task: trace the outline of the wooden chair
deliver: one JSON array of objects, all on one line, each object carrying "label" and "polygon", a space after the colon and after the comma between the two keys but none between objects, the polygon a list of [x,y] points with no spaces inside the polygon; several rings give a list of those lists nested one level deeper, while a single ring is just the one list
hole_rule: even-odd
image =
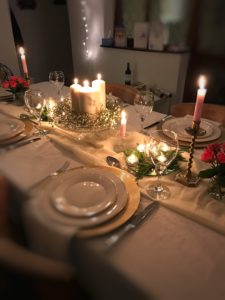
[{"label": "wooden chair", "polygon": [[[203,107],[202,113],[202,117],[213,121],[220,122],[224,127],[225,125],[225,107],[224,105],[210,104],[204,104]],[[195,103],[178,103],[180,104],[175,104],[171,106],[170,111],[171,115],[177,117],[182,117],[188,114],[193,115],[194,113]]]},{"label": "wooden chair", "polygon": [[119,98],[125,102],[131,104],[135,103],[134,102],[134,99],[136,95],[138,92],[134,87],[126,85],[115,83],[106,83],[106,94],[113,93],[111,94]]},{"label": "wooden chair", "polygon": [[12,76],[13,76],[13,72],[5,65],[1,63],[0,64],[0,83],[6,81]]}]

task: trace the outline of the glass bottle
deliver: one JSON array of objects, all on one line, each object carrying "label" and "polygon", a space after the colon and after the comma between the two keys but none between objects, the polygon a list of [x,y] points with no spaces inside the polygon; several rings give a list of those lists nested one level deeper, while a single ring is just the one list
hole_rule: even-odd
[{"label": "glass bottle", "polygon": [[125,72],[125,84],[127,85],[131,85],[131,73],[130,64],[128,61],[127,66]]}]

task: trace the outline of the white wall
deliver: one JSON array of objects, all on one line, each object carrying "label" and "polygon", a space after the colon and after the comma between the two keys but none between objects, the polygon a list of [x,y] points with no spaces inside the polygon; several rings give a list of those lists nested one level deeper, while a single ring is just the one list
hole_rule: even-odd
[{"label": "white wall", "polygon": [[48,80],[48,73],[53,70],[62,70],[68,78],[73,76],[72,56],[70,40],[69,25],[67,10],[66,5],[54,5],[53,0],[36,1],[37,5],[34,10],[26,9],[20,9],[17,4],[17,0],[8,0],[11,6],[20,28],[24,40],[27,57],[28,68],[31,77],[33,77],[35,82]]},{"label": "white wall", "polygon": [[93,52],[89,58],[85,57],[85,52],[82,44],[85,34],[84,30],[85,28],[82,19],[82,6],[80,0],[67,0],[71,31],[71,38],[75,76],[81,79],[87,78],[91,80],[96,77],[96,73],[101,72],[105,80],[109,82],[115,82],[124,83],[124,75],[126,63],[130,62],[132,67],[134,80],[143,82],[147,84],[154,85],[167,90],[173,93],[173,102],[181,102],[183,97],[183,92],[189,58],[189,54],[178,54],[158,53],[138,51],[104,48],[100,47],[102,37],[111,29],[113,31],[114,0],[86,0],[87,20],[89,31],[89,50]]},{"label": "white wall", "polygon": [[0,0],[0,62],[6,65],[12,70],[14,74],[19,74],[19,68],[17,55],[13,36],[11,22],[9,9],[8,2],[7,0]]}]

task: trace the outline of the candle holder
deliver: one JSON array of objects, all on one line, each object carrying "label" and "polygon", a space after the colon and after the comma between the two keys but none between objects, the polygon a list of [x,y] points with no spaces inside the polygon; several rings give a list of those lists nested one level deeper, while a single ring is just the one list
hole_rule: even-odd
[{"label": "candle holder", "polygon": [[190,153],[187,170],[184,171],[177,174],[175,180],[183,184],[184,185],[191,187],[196,187],[198,184],[200,180],[200,178],[191,172],[194,154],[195,142],[196,138],[199,134],[200,124],[200,122],[193,121],[192,126],[187,132],[191,135],[192,135],[192,140],[189,149],[189,153]]}]

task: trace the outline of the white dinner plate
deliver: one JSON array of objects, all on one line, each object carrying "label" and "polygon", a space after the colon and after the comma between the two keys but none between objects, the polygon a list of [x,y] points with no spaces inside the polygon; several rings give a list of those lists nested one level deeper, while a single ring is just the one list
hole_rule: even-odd
[{"label": "white dinner plate", "polygon": [[0,89],[0,100],[5,101],[13,99],[13,94],[10,92],[3,89]]},{"label": "white dinner plate", "polygon": [[117,191],[116,186],[114,182],[110,177],[103,174],[99,174],[92,170],[83,169],[69,177],[56,187],[56,189],[52,192],[50,196],[52,200],[53,206],[60,212],[67,215],[71,216],[84,217],[88,217],[93,216],[103,211],[108,208],[116,201],[117,197]]},{"label": "white dinner plate", "polygon": [[[186,128],[192,126],[192,117],[188,117],[174,118],[173,117],[165,120],[162,124],[162,129],[165,130],[165,129],[174,131],[178,136],[178,140],[186,142],[191,142],[192,137],[186,132]],[[205,135],[197,137],[196,142],[209,142],[213,140],[215,140],[219,138],[221,134],[221,130],[218,125],[217,125],[210,121],[202,118],[201,122],[200,127],[206,131]],[[166,135],[170,135],[168,134],[165,132]]]},{"label": "white dinner plate", "polygon": [[[101,169],[93,168],[78,168],[66,171],[60,175],[49,180],[45,187],[38,196],[38,199],[36,199],[37,204],[43,215],[48,218],[58,223],[65,225],[70,225],[75,226],[81,228],[90,228],[103,223],[111,219],[120,213],[125,207],[127,203],[128,199],[128,195],[124,183],[114,174]],[[58,211],[52,204],[52,197],[50,196],[57,187],[67,180],[75,175],[80,174],[82,170],[85,170],[84,173],[87,174],[91,172],[97,176],[101,175],[107,177],[114,182],[117,190],[117,196],[114,203],[104,210],[93,216],[87,217],[80,217],[70,216],[62,211]]]},{"label": "white dinner plate", "polygon": [[16,119],[10,118],[0,116],[0,141],[1,141],[12,138],[13,137],[20,133],[24,130],[25,126],[24,122],[21,121]]}]

